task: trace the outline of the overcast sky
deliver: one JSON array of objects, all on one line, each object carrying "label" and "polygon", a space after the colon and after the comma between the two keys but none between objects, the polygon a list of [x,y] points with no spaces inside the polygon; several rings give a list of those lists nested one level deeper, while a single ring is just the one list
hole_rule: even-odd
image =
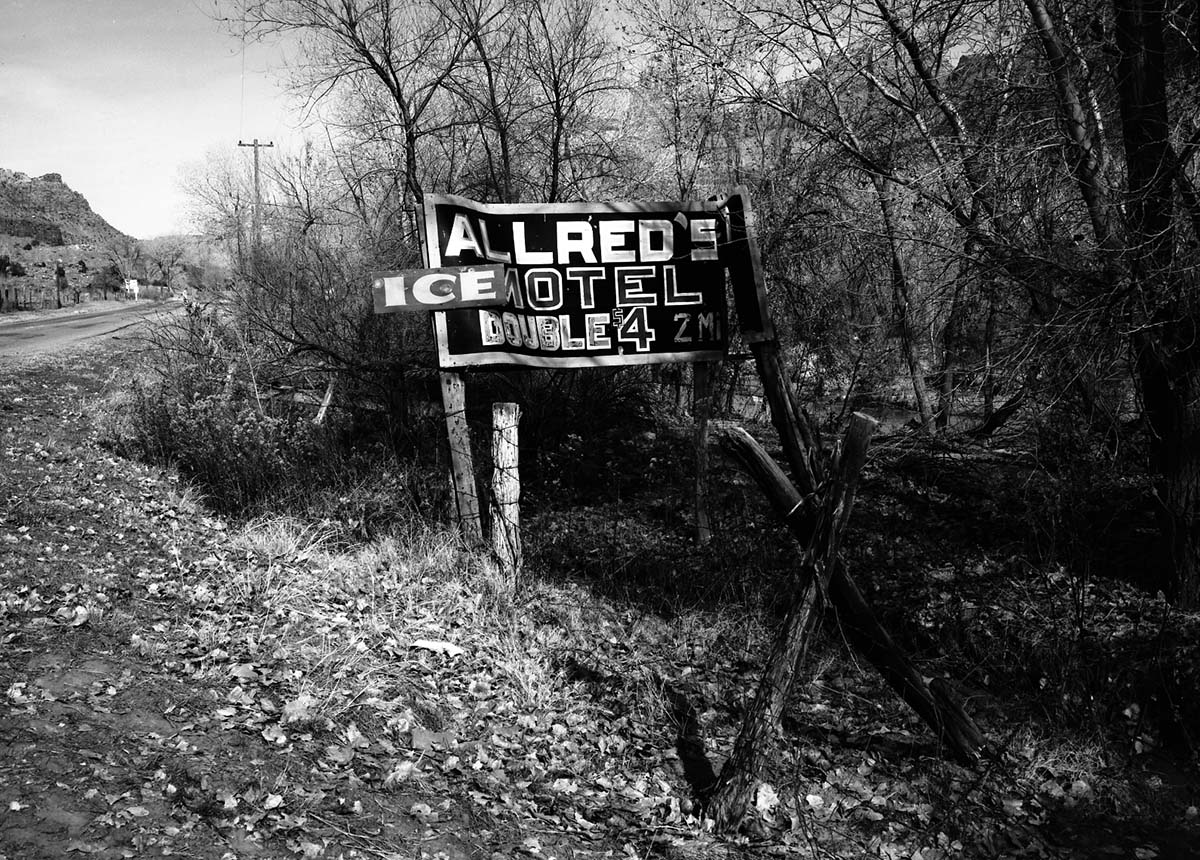
[{"label": "overcast sky", "polygon": [[[291,105],[281,90],[279,52],[250,43],[244,48],[214,21],[213,0],[0,0],[0,145],[0,167],[30,174],[61,173],[66,184],[84,195],[98,214],[122,231],[141,239],[184,230],[184,205],[179,185],[181,167],[216,147],[235,148],[239,140],[298,141]],[[249,160],[251,148],[239,150]]]}]

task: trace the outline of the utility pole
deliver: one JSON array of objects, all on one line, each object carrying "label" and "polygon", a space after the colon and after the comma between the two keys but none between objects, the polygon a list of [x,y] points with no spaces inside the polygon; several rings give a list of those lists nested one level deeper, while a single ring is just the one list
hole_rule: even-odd
[{"label": "utility pole", "polygon": [[257,254],[261,244],[261,201],[259,148],[269,148],[274,146],[273,142],[261,143],[256,137],[250,144],[239,140],[238,147],[253,147],[254,153],[254,193],[255,197],[253,218],[254,246],[255,259],[257,263]]}]

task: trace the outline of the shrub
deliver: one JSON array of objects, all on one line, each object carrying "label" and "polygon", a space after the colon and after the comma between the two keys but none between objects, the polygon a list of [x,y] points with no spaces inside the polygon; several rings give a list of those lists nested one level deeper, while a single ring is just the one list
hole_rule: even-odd
[{"label": "shrub", "polygon": [[261,409],[259,405],[215,392],[178,397],[168,394],[165,386],[136,386],[128,415],[130,435],[124,442],[134,453],[156,462],[171,463],[201,488],[215,508],[227,513],[248,512],[280,488],[293,487],[311,477],[324,444],[316,427],[296,415],[277,415]]},{"label": "shrub", "polygon": [[93,271],[91,284],[93,289],[98,288],[104,291],[119,289],[123,283],[123,279],[119,271],[115,265],[110,264],[106,266]]},{"label": "shrub", "polygon": [[[109,439],[122,453],[161,465],[173,465],[206,496],[211,507],[227,515],[254,516],[270,509],[316,519],[332,535],[351,542],[389,531],[395,526],[433,517],[444,509],[447,488],[438,462],[399,457],[388,433],[388,416],[375,410],[333,409],[319,426],[313,422],[314,406],[293,402],[291,392],[295,386],[311,388],[330,375],[324,368],[306,384],[289,356],[275,354],[269,341],[220,313],[194,303],[175,322],[152,330],[144,364],[154,366],[157,379],[144,375],[111,399],[107,422]],[[340,379],[337,391],[351,403],[356,395],[351,385]]]},{"label": "shrub", "polygon": [[[633,458],[632,474],[639,474],[645,468],[641,453],[629,440],[656,427],[654,411],[656,392],[646,368],[626,368],[555,371],[522,371],[506,374],[479,374],[473,379],[472,402],[485,405],[495,401],[515,401],[521,408],[522,477],[532,488],[548,485],[560,490],[579,491],[588,494],[607,488],[622,458]],[[477,414],[470,417],[480,427],[486,429],[491,415]]]}]

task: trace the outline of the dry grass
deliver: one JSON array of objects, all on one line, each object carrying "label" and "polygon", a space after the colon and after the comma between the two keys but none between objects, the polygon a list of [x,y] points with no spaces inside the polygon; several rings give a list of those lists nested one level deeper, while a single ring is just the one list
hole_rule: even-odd
[{"label": "dry grass", "polygon": [[352,708],[369,702],[387,721],[420,703],[421,695],[406,677],[402,664],[441,651],[462,652],[465,665],[481,668],[490,686],[502,685],[514,707],[550,708],[561,694],[561,678],[550,657],[562,641],[561,633],[534,626],[490,558],[466,548],[454,534],[435,528],[416,529],[352,549],[339,549],[330,531],[287,516],[252,521],[233,536],[224,555],[206,566],[193,596],[211,610],[190,633],[204,648],[241,639],[259,645],[258,656],[286,660],[293,674],[293,700],[303,696],[310,720],[336,719]]}]

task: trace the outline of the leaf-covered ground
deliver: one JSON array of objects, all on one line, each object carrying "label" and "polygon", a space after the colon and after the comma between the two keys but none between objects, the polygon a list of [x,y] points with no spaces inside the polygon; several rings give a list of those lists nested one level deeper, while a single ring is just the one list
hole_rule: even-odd
[{"label": "leaf-covered ground", "polygon": [[[105,398],[124,377],[122,356],[108,349],[6,365],[0,379],[0,691],[0,859],[72,857],[552,858],[778,856],[932,858],[967,857],[1196,857],[1196,782],[1185,761],[1173,772],[1114,761],[1102,739],[1049,737],[1045,723],[991,693],[993,679],[978,679],[977,712],[998,756],[973,770],[943,762],[921,725],[831,637],[808,659],[770,776],[758,793],[759,818],[736,838],[716,838],[693,807],[684,763],[675,749],[680,725],[701,737],[715,766],[730,747],[766,647],[761,613],[729,607],[668,612],[603,596],[570,575],[610,550],[571,545],[572,528],[561,527],[552,549],[565,568],[510,589],[489,564],[432,527],[348,547],[320,526],[283,518],[240,525],[216,520],[172,473],[119,458],[106,443]],[[941,604],[981,614],[980,637],[1005,628],[1002,614],[1045,595],[1017,592],[1011,605],[972,592],[992,564],[985,559],[931,578],[930,605],[911,614],[913,628],[937,630]],[[982,638],[962,648],[999,648],[1006,643]]]}]

